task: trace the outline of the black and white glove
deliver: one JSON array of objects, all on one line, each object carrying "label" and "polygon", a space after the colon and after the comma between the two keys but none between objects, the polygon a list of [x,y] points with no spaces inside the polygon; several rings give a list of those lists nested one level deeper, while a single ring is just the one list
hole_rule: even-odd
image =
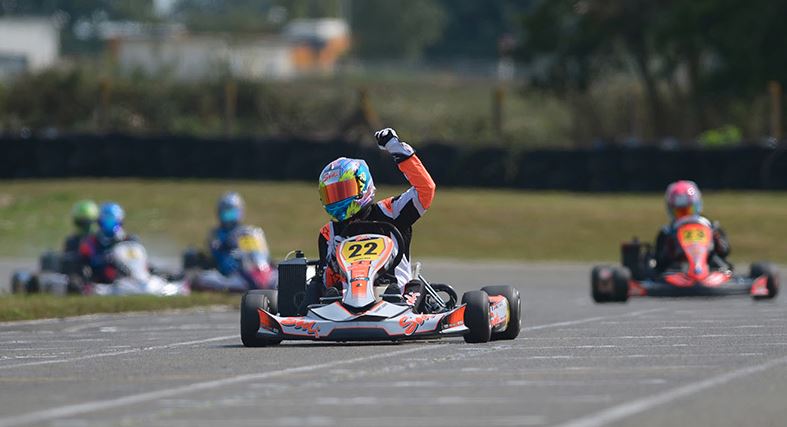
[{"label": "black and white glove", "polygon": [[399,163],[409,158],[415,153],[413,148],[408,144],[400,140],[395,130],[391,128],[385,128],[374,133],[380,149],[387,151],[393,156],[395,161]]}]

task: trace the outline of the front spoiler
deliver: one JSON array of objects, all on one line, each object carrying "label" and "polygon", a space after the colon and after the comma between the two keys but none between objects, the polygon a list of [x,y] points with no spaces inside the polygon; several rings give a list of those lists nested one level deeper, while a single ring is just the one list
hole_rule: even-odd
[{"label": "front spoiler", "polygon": [[467,306],[463,305],[445,313],[433,314],[417,314],[409,310],[392,317],[369,320],[369,316],[359,316],[352,320],[342,321],[330,320],[318,317],[311,311],[304,317],[279,317],[259,308],[260,326],[257,332],[257,338],[269,340],[351,341],[387,341],[418,340],[465,335],[469,330],[464,324],[464,311]]},{"label": "front spoiler", "polygon": [[765,286],[764,279],[761,286],[756,286],[762,278],[753,279],[742,277],[733,277],[720,285],[710,286],[698,282],[688,286],[677,286],[658,279],[654,280],[632,281],[629,282],[629,297],[641,296],[662,297],[708,297],[738,295],[755,295]]}]

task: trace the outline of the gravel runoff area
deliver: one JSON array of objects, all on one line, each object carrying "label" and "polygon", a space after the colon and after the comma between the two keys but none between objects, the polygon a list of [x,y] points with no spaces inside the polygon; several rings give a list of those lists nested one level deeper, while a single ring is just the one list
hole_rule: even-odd
[{"label": "gravel runoff area", "polygon": [[238,335],[238,312],[230,310],[196,310],[150,314],[108,315],[0,324],[0,427],[23,425],[83,426],[127,425],[206,426],[218,425],[341,426],[461,425],[512,426],[541,425],[584,427],[613,425],[782,426],[787,416],[787,309],[784,297],[770,302],[754,302],[747,297],[720,299],[637,299],[626,304],[594,305],[589,297],[589,264],[511,264],[436,262],[424,266],[424,272],[435,281],[451,282],[462,292],[486,284],[514,284],[522,292],[526,324],[518,340],[470,346],[460,339],[399,344],[346,344],[286,343],[275,348],[242,348]]}]

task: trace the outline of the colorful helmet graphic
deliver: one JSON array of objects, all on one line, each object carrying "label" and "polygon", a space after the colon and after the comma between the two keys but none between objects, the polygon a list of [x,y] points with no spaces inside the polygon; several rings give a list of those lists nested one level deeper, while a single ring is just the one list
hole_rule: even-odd
[{"label": "colorful helmet graphic", "polygon": [[227,192],[219,200],[217,204],[217,215],[221,226],[229,228],[233,227],[242,221],[243,217],[245,204],[241,196],[235,192]]},{"label": "colorful helmet graphic", "polygon": [[352,217],[374,201],[375,188],[369,168],[364,160],[341,157],[328,164],[321,173],[319,179],[319,192],[321,201],[328,215],[335,221],[343,221]]},{"label": "colorful helmet graphic", "polygon": [[100,230],[103,235],[114,238],[120,234],[122,230],[123,222],[125,217],[125,213],[121,206],[113,202],[102,203],[99,211],[99,215],[97,221]]},{"label": "colorful helmet graphic", "polygon": [[701,215],[703,206],[701,193],[697,185],[692,181],[682,180],[673,183],[668,186],[665,195],[665,199],[667,211],[673,221],[677,220],[686,216]]},{"label": "colorful helmet graphic", "polygon": [[93,227],[99,215],[99,209],[96,203],[91,200],[80,200],[73,207],[71,213],[73,223],[80,233],[85,234],[89,233]]}]

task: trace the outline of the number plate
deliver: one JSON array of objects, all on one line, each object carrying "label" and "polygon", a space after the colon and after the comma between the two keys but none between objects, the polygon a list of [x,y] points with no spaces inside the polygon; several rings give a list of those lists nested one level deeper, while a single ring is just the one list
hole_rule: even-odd
[{"label": "number plate", "polygon": [[381,238],[374,238],[372,239],[349,242],[342,247],[342,257],[349,262],[364,261],[371,261],[380,257],[385,247],[385,241]]},{"label": "number plate", "polygon": [[241,251],[248,252],[255,252],[263,250],[262,245],[259,239],[254,236],[250,235],[243,235],[238,238],[238,247]]},{"label": "number plate", "polygon": [[710,242],[710,237],[707,229],[703,227],[687,227],[680,230],[681,236],[680,240],[686,244],[706,244]]}]

